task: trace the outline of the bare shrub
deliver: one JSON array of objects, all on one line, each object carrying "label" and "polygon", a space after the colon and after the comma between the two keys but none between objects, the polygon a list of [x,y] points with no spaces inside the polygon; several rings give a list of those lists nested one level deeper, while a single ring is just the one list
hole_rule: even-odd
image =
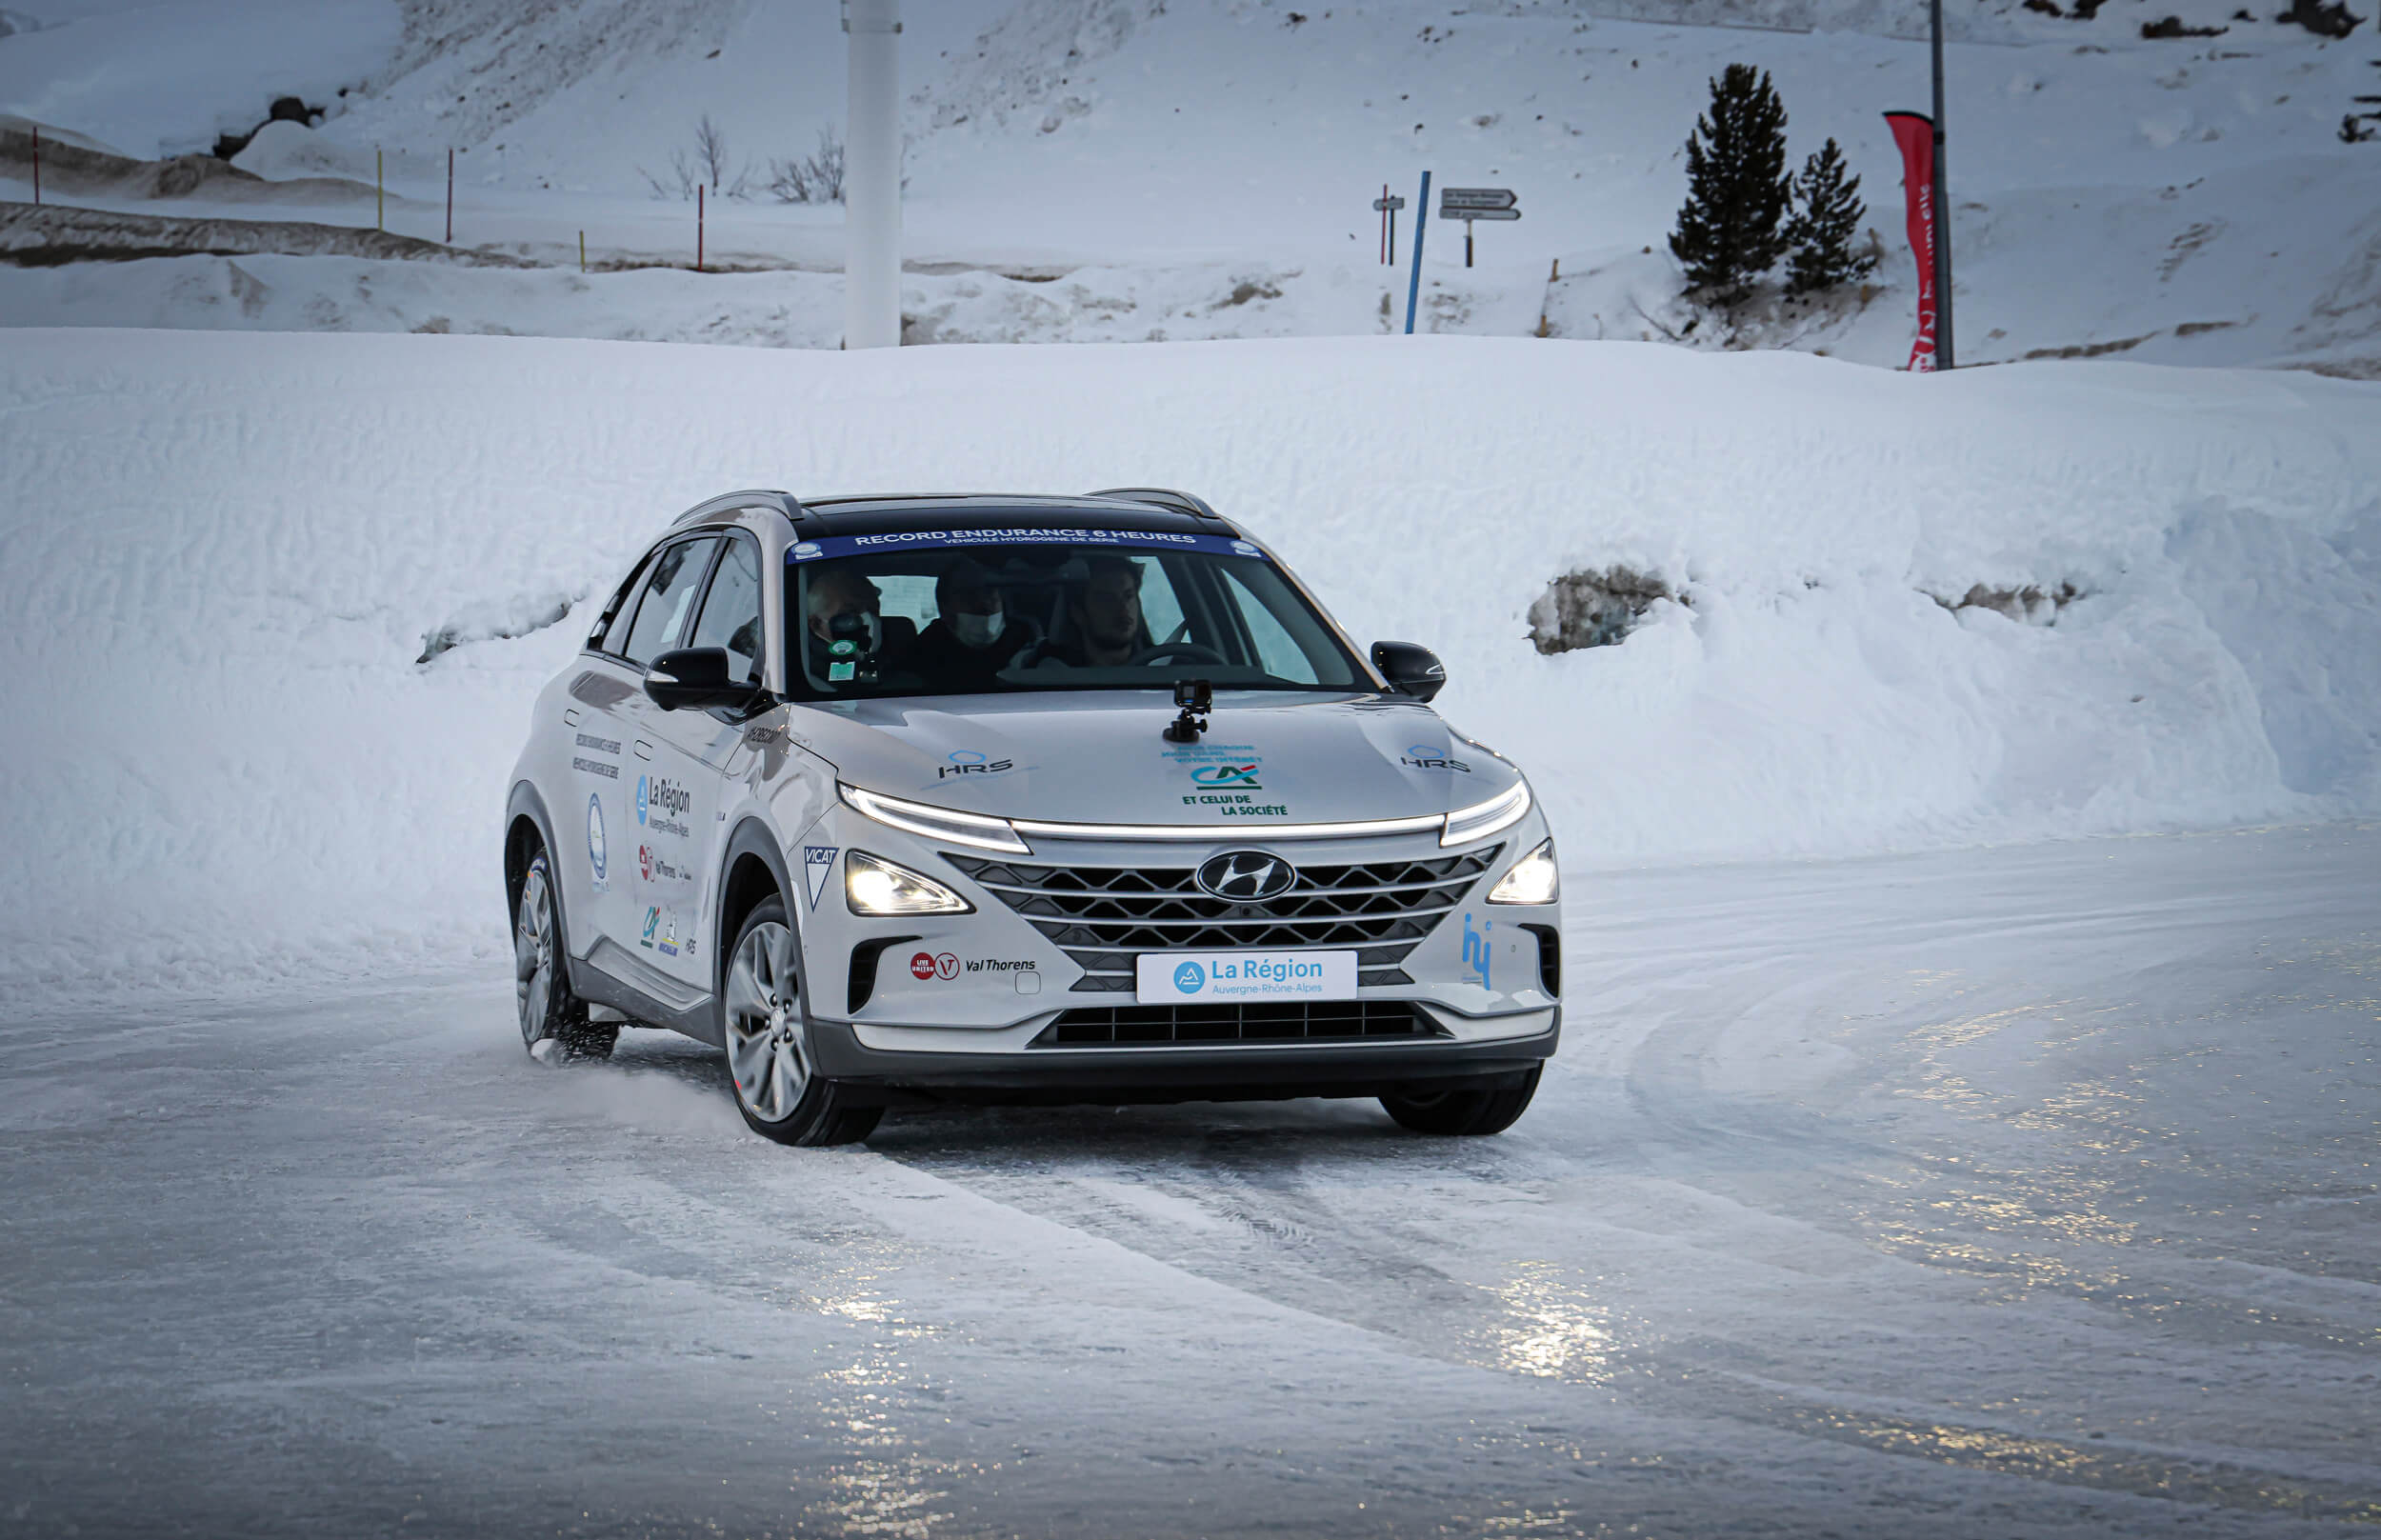
[{"label": "bare shrub", "polygon": [[823,204],[843,202],[845,165],[844,145],[830,127],[819,130],[817,151],[806,157],[770,160],[766,189],[780,201],[791,204]]},{"label": "bare shrub", "polygon": [[637,168],[655,196],[691,201],[698,187],[708,187],[712,195],[741,198],[750,195],[751,177],[750,168],[735,166],[725,131],[705,112],[694,129],[691,147],[673,147],[667,173],[658,174],[641,166]]}]

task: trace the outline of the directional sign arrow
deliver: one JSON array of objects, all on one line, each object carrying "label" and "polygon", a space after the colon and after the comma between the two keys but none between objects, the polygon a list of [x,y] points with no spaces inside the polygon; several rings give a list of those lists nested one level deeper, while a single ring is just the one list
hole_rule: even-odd
[{"label": "directional sign arrow", "polygon": [[1371,206],[1375,210],[1393,212],[1407,207],[1407,201],[1401,196],[1392,195],[1374,200]]},{"label": "directional sign arrow", "polygon": [[1442,213],[1451,210],[1481,210],[1512,209],[1516,203],[1516,196],[1511,190],[1503,189],[1463,189],[1450,188],[1442,190]]},{"label": "directional sign arrow", "polygon": [[1513,221],[1522,218],[1522,212],[1516,209],[1477,209],[1449,208],[1442,206],[1440,217],[1447,220],[1479,221]]}]

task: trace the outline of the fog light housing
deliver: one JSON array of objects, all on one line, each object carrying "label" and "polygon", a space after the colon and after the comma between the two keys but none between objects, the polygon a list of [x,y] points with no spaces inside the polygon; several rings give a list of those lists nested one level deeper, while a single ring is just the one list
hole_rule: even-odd
[{"label": "fog light housing", "polygon": [[946,886],[913,870],[853,849],[845,856],[847,908],[857,916],[881,917],[970,912],[973,907]]},{"label": "fog light housing", "polygon": [[1519,905],[1541,905],[1553,902],[1559,897],[1559,877],[1551,836],[1515,863],[1492,889],[1486,901],[1491,904]]}]

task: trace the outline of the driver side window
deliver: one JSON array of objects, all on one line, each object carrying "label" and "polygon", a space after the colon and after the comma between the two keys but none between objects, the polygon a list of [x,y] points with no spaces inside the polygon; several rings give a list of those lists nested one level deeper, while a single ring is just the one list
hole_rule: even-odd
[{"label": "driver side window", "polygon": [[656,557],[622,653],[630,663],[642,669],[661,652],[670,650],[682,630],[718,539],[707,537],[669,546]]}]

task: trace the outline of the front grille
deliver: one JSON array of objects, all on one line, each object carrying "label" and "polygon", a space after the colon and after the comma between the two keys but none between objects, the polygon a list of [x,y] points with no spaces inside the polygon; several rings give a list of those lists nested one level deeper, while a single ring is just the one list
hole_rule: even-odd
[{"label": "front grille", "polygon": [[1031,1041],[1030,1048],[1094,1048],[1185,1044],[1254,1043],[1437,1038],[1450,1036],[1413,1003],[1390,1000],[1346,1000],[1342,1001],[1086,1008],[1069,1009]]},{"label": "front grille", "polygon": [[1086,971],[1075,992],[1132,992],[1135,954],[1147,950],[1334,948],[1357,949],[1360,986],[1411,984],[1399,964],[1460,901],[1462,893],[1493,865],[1502,846],[1437,859],[1302,866],[1292,888],[1271,899],[1244,904],[1211,897],[1196,886],[1195,868],[1047,867],[945,853],[946,860],[1026,918]]}]

